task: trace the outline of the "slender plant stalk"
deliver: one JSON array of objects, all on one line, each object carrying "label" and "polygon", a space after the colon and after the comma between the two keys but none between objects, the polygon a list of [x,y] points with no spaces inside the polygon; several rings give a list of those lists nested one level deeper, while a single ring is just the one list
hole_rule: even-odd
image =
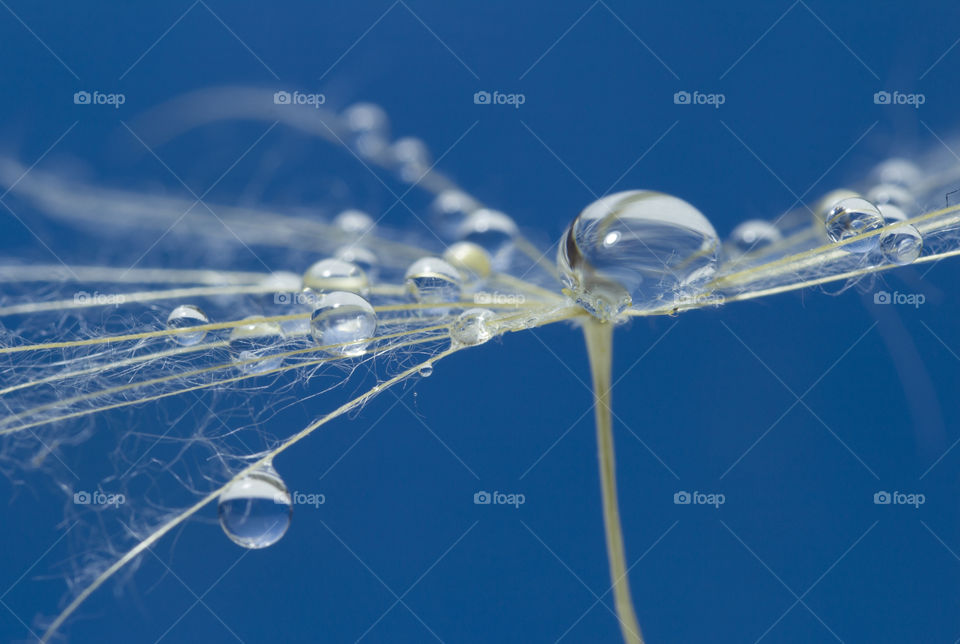
[{"label": "slender plant stalk", "polygon": [[624,641],[628,644],[643,644],[643,640],[631,597],[617,497],[611,403],[611,383],[613,324],[590,319],[583,324],[592,376],[595,400],[595,415],[606,545],[616,611]]}]

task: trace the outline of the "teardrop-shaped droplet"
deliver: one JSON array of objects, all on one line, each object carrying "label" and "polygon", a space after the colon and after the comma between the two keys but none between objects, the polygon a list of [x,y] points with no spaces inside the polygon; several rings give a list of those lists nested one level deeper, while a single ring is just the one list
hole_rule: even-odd
[{"label": "teardrop-shaped droplet", "polygon": [[266,372],[278,368],[282,363],[283,357],[277,354],[281,352],[280,344],[283,340],[283,334],[281,326],[276,321],[266,321],[260,316],[251,316],[244,319],[245,324],[235,327],[231,332],[229,339],[229,348],[238,367],[246,373],[253,374]]},{"label": "teardrop-shaped droplet", "polygon": [[218,505],[219,521],[224,532],[232,541],[245,548],[258,549],[273,545],[282,538],[290,525],[292,514],[292,499],[284,483],[272,467],[264,466],[230,483],[220,495]]},{"label": "teardrop-shaped droplet", "polygon": [[854,253],[866,253],[876,248],[880,238],[875,234],[858,239],[865,234],[878,230],[883,227],[885,223],[884,218],[879,209],[872,203],[860,197],[850,197],[836,202],[824,219],[824,224],[828,235],[832,241],[839,242],[854,239],[842,247],[846,251]]},{"label": "teardrop-shaped droplet", "polygon": [[558,267],[569,292],[582,307],[595,316],[605,320],[613,319],[631,305],[641,310],[672,304],[679,298],[685,299],[699,292],[715,273],[719,243],[716,231],[704,215],[692,205],[676,197],[652,191],[636,190],[609,195],[589,205],[570,225],[558,253]]},{"label": "teardrop-shaped droplet", "polygon": [[479,204],[473,197],[459,190],[449,189],[441,192],[433,201],[430,208],[435,225],[444,235],[451,236],[456,235],[459,228],[470,214],[479,208]]},{"label": "teardrop-shaped droplet", "polygon": [[358,103],[346,108],[343,113],[349,133],[348,142],[359,155],[366,158],[378,158],[384,155],[388,147],[389,133],[389,120],[385,111],[379,106],[369,103]]},{"label": "teardrop-shaped droplet", "polygon": [[357,292],[361,292],[367,288],[369,284],[367,276],[361,268],[355,264],[334,258],[329,258],[315,262],[305,273],[303,279],[303,285],[318,292],[338,290]]},{"label": "teardrop-shaped droplet", "polygon": [[[166,320],[167,329],[180,329],[209,324],[209,320],[203,311],[193,305],[180,305],[173,309]],[[206,331],[200,330],[190,333],[186,332],[176,333],[170,336],[173,341],[185,346],[192,346],[202,341],[206,335]]]},{"label": "teardrop-shaped droplet", "polygon": [[362,235],[372,230],[375,226],[375,222],[371,216],[365,212],[353,209],[349,209],[338,214],[333,220],[333,225],[345,233],[352,235]]},{"label": "teardrop-shaped droplet", "polygon": [[910,264],[920,257],[922,252],[923,242],[922,236],[915,226],[908,224],[899,224],[891,227],[880,236],[879,246],[885,258],[893,263],[901,265]]},{"label": "teardrop-shaped droplet", "polygon": [[316,342],[327,349],[330,353],[348,356],[361,355],[375,336],[378,322],[374,308],[367,300],[353,293],[337,291],[323,296],[311,317],[311,332]]},{"label": "teardrop-shaped droplet", "polygon": [[418,371],[419,375],[424,378],[429,377],[433,374],[434,368],[432,364],[428,363],[421,366]]},{"label": "teardrop-shaped droplet", "polygon": [[769,222],[761,220],[748,220],[737,226],[731,233],[730,242],[736,251],[743,253],[758,251],[782,239],[782,234],[776,226]]},{"label": "teardrop-shaped droplet", "polygon": [[412,263],[405,273],[405,282],[408,290],[418,302],[430,304],[454,302],[460,300],[462,279],[459,272],[445,260],[435,257],[424,257]]},{"label": "teardrop-shaped droplet", "polygon": [[482,247],[471,242],[458,242],[447,248],[442,257],[452,265],[473,274],[479,278],[487,278],[491,272],[491,258],[489,253]]},{"label": "teardrop-shaped droplet", "polygon": [[512,218],[500,211],[484,208],[472,211],[459,227],[457,237],[462,241],[474,243],[487,251],[490,255],[495,257],[499,254],[503,254],[511,248],[513,240],[518,231],[515,223]]},{"label": "teardrop-shaped droplet", "polygon": [[463,312],[457,318],[453,324],[450,331],[452,342],[464,346],[475,346],[486,342],[493,337],[493,331],[491,327],[491,321],[495,318],[495,314],[492,310],[481,308],[474,308]]},{"label": "teardrop-shaped droplet", "polygon": [[394,142],[390,149],[390,155],[397,168],[401,180],[410,183],[418,182],[430,168],[430,154],[425,144],[419,139],[412,137],[404,137]]}]

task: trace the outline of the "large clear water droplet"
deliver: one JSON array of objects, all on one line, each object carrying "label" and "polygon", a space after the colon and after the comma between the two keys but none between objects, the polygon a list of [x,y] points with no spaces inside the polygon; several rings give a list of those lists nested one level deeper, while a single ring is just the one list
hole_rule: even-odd
[{"label": "large clear water droplet", "polygon": [[558,267],[569,292],[582,307],[600,319],[613,319],[631,305],[640,309],[649,309],[671,304],[699,292],[715,273],[720,242],[714,228],[704,215],[692,205],[676,197],[652,191],[636,190],[609,195],[589,205],[570,225],[558,253]]},{"label": "large clear water droplet", "polygon": [[254,549],[264,548],[273,545],[283,537],[289,527],[292,515],[292,502],[289,492],[282,480],[272,467],[264,466],[229,484],[220,495],[218,505],[219,521],[224,532],[233,542],[245,548]]},{"label": "large clear water droplet", "polygon": [[363,354],[371,339],[375,336],[378,322],[374,308],[367,300],[353,293],[339,291],[325,294],[321,299],[311,318],[311,332],[316,342],[323,346],[327,346],[330,353],[348,356],[354,356]]},{"label": "large clear water droplet", "polygon": [[495,314],[492,310],[481,308],[474,308],[463,312],[457,317],[450,330],[451,338],[454,343],[464,346],[475,346],[486,342],[493,337],[493,331],[491,327],[491,321],[495,318]]},{"label": "large clear water droplet", "polygon": [[762,249],[782,239],[782,234],[776,226],[769,222],[761,220],[748,220],[737,226],[731,233],[730,242],[734,249],[741,253],[754,252]]},{"label": "large clear water droplet", "polygon": [[431,304],[438,303],[446,303],[458,301],[461,294],[461,284],[462,278],[457,269],[444,260],[436,257],[424,257],[412,263],[405,273],[405,282],[408,290],[418,302]]},{"label": "large clear water droplet", "polygon": [[279,355],[273,355],[281,352],[279,346],[284,338],[281,326],[276,321],[266,321],[260,316],[251,316],[242,320],[247,323],[236,327],[232,331],[229,338],[229,347],[239,368],[246,373],[252,374],[261,373],[278,368],[282,363],[283,357]]},{"label": "large clear water droplet", "polygon": [[305,273],[303,279],[304,286],[318,292],[337,290],[359,292],[365,290],[369,284],[367,276],[361,268],[355,264],[334,258],[317,261]]},{"label": "large clear water droplet", "polygon": [[901,265],[910,264],[921,256],[923,244],[922,234],[912,225],[908,224],[898,224],[881,234],[879,244],[880,249],[886,259],[893,263]]},{"label": "large clear water droplet", "polygon": [[[209,320],[205,313],[195,305],[180,305],[173,309],[166,320],[167,329],[180,329],[209,324]],[[185,346],[192,346],[202,341],[206,335],[206,331],[200,330],[191,333],[183,332],[170,335],[173,341]]]},{"label": "large clear water droplet", "polygon": [[872,203],[860,197],[849,197],[836,202],[825,216],[824,223],[828,235],[832,241],[839,242],[854,239],[849,243],[845,244],[842,248],[850,253],[866,253],[876,248],[879,241],[878,235],[873,235],[859,239],[863,234],[878,230],[883,227],[885,223],[884,218],[879,209]]}]

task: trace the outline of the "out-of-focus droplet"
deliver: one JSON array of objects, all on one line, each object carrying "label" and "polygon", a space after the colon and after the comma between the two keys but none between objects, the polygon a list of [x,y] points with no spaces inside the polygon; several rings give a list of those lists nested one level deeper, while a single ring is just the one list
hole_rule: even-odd
[{"label": "out-of-focus droplet", "polygon": [[272,467],[264,466],[230,483],[220,495],[218,503],[218,516],[223,531],[233,542],[245,548],[254,549],[269,547],[281,539],[290,525],[292,514],[292,499],[283,481]]},{"label": "out-of-focus droplet", "polygon": [[495,314],[492,310],[481,308],[474,308],[463,312],[457,318],[450,329],[451,339],[457,344],[464,346],[475,346],[486,342],[493,337],[493,331],[491,327],[491,321],[495,318]]},{"label": "out-of-focus droplet", "polygon": [[922,234],[912,225],[908,224],[896,224],[880,235],[879,247],[885,258],[893,263],[901,265],[910,264],[921,256],[923,244]]},{"label": "out-of-focus droplet", "polygon": [[490,254],[482,247],[471,242],[457,242],[446,249],[443,255],[444,259],[452,265],[473,274],[477,277],[482,278],[488,277],[492,271]]},{"label": "out-of-focus droplet", "polygon": [[518,231],[514,220],[504,213],[493,209],[482,208],[471,212],[458,228],[457,238],[463,241],[474,243],[487,251],[490,255],[495,257],[509,250]]},{"label": "out-of-focus droplet", "polygon": [[322,295],[318,306],[311,315],[311,333],[318,344],[328,347],[330,353],[348,356],[361,355],[375,336],[378,322],[374,308],[367,300],[353,293],[338,291]]},{"label": "out-of-focus droplet", "polygon": [[354,244],[338,248],[334,253],[334,257],[339,260],[350,263],[357,266],[366,274],[368,281],[373,281],[377,273],[378,261],[376,254],[367,247]]},{"label": "out-of-focus droplet", "polygon": [[352,235],[362,235],[372,230],[375,226],[375,222],[371,216],[365,212],[353,209],[349,209],[338,214],[333,220],[333,224],[343,232]]},{"label": "out-of-focus droplet", "polygon": [[[205,313],[196,306],[187,304],[178,306],[172,310],[167,319],[166,323],[167,329],[182,329],[209,324],[209,320]],[[195,345],[202,341],[206,335],[206,331],[200,330],[190,333],[183,332],[170,335],[173,341],[185,346]]]},{"label": "out-of-focus droplet", "polygon": [[252,374],[261,373],[278,368],[282,364],[283,356],[273,354],[280,353],[279,346],[283,339],[282,327],[276,321],[266,321],[260,316],[251,316],[244,319],[245,324],[233,328],[229,338],[229,348],[238,367],[246,373]]},{"label": "out-of-focus droplet", "polygon": [[430,157],[428,149],[421,139],[411,137],[404,137],[394,142],[390,149],[391,160],[396,164],[401,180],[411,184],[420,180],[430,167]]},{"label": "out-of-focus droplet", "polygon": [[471,213],[479,208],[478,202],[471,196],[459,190],[449,189],[441,192],[433,201],[430,208],[436,226],[444,235],[451,236],[456,234],[462,224]]},{"label": "out-of-focus droplet", "polygon": [[731,233],[730,242],[737,251],[744,253],[758,251],[782,239],[782,234],[772,223],[761,220],[748,220],[737,226]]},{"label": "out-of-focus droplet", "polygon": [[389,121],[385,111],[379,106],[369,103],[359,103],[348,107],[344,111],[343,115],[350,134],[348,143],[362,156],[368,158],[378,158],[385,154],[388,146],[389,134]]},{"label": "out-of-focus droplet", "polygon": [[879,241],[878,235],[863,236],[866,234],[881,229],[885,223],[884,218],[880,211],[874,204],[860,197],[851,197],[837,201],[824,218],[824,224],[828,235],[833,242],[844,242],[848,240],[855,240],[845,244],[842,248],[850,253],[866,253],[876,248]]},{"label": "out-of-focus droplet", "polygon": [[355,264],[334,258],[329,258],[314,263],[305,273],[303,279],[304,286],[319,292],[337,290],[357,292],[363,292],[369,285],[367,276],[361,268]]},{"label": "out-of-focus droplet", "polygon": [[651,191],[635,190],[609,195],[589,205],[570,225],[558,253],[558,267],[569,292],[582,307],[600,319],[611,320],[632,305],[640,309],[650,309],[671,304],[678,299],[695,295],[715,273],[720,243],[715,230],[707,218],[691,204],[670,195]]},{"label": "out-of-focus droplet", "polygon": [[869,201],[875,204],[879,207],[886,204],[894,205],[905,212],[910,212],[915,208],[916,202],[914,195],[908,190],[901,185],[890,183],[886,183],[873,186],[867,193],[866,197]]},{"label": "out-of-focus droplet", "polygon": [[459,300],[461,293],[462,278],[459,272],[445,260],[435,257],[424,257],[412,263],[405,273],[405,282],[408,290],[418,302],[431,304],[447,303]]},{"label": "out-of-focus droplet", "polygon": [[919,184],[923,177],[921,169],[914,163],[906,159],[900,158],[891,158],[878,165],[873,171],[873,175],[879,183],[884,183],[895,184],[909,189]]}]

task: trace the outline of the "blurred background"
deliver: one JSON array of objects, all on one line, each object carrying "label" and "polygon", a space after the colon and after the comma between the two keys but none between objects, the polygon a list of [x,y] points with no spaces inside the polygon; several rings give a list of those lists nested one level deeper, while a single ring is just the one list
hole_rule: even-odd
[{"label": "blurred background", "polygon": [[[387,109],[395,135],[419,135],[463,188],[511,216],[546,249],[585,205],[611,191],[644,187],[674,194],[701,208],[723,237],[745,218],[771,219],[864,176],[890,155],[915,158],[932,151],[958,161],[950,146],[956,127],[959,7],[947,2],[873,3],[807,0],[742,3],[525,2],[437,3],[408,0],[366,3],[177,1],[157,4],[4,2],[0,12],[0,54],[5,92],[0,97],[0,145],[9,157],[98,184],[189,197],[191,191],[211,204],[251,204],[331,213],[350,204],[380,216],[394,198],[351,154],[263,124],[235,124],[153,145],[147,110],[192,90],[231,84],[324,95],[328,108],[369,100]],[[627,325],[617,331],[614,396],[621,510],[634,599],[647,642],[742,641],[955,641],[960,635],[960,522],[957,384],[960,371],[960,263],[948,261],[901,269],[839,293],[836,285]],[[588,370],[582,336],[567,324],[511,336],[455,356],[403,391],[405,406],[385,396],[318,433],[276,461],[290,489],[325,494],[324,505],[296,507],[289,534],[269,550],[245,552],[222,535],[212,507],[145,555],[127,582],[99,590],[64,630],[68,641],[348,642],[618,641],[604,547]],[[0,641],[24,641],[67,593],[59,566],[79,548],[62,517],[67,497],[55,487],[19,486],[16,475],[0,484],[8,499],[0,534]],[[119,264],[131,254],[148,266],[176,266],[177,253],[111,238],[79,248],[70,232],[26,210],[0,211],[0,246],[11,257]],[[422,238],[429,235],[405,208],[393,208],[382,223]],[[282,435],[328,409],[321,396],[303,402]],[[521,507],[473,504],[479,491],[525,495]],[[925,295],[921,306],[874,303],[880,291]],[[122,104],[75,104],[75,92],[123,96]],[[880,492],[923,495],[923,504],[874,503]],[[723,505],[683,504],[683,493],[723,495]],[[110,448],[93,441],[80,448],[95,462]],[[146,432],[158,416],[144,406],[135,421]],[[187,239],[183,259],[198,261]]]}]

